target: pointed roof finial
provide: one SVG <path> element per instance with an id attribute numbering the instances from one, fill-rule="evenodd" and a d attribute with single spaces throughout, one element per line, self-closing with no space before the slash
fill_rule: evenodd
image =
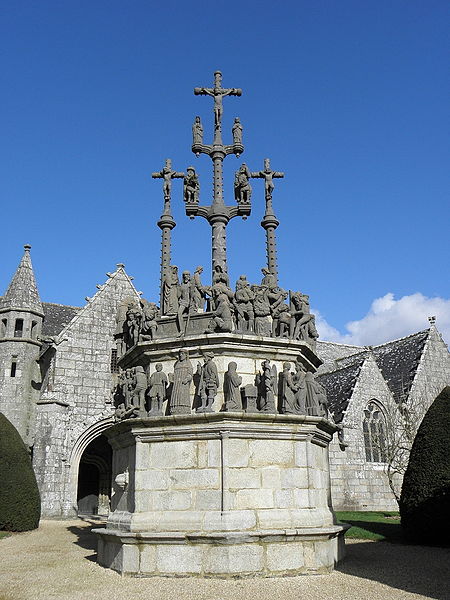
<path id="1" fill-rule="evenodd" d="M 436 316 L 430 316 L 429 315 L 428 320 L 431 326 L 435 325 L 436 321 Z"/>
<path id="2" fill-rule="evenodd" d="M 43 315 L 43 308 L 38 291 L 33 269 L 30 253 L 31 245 L 25 243 L 24 248 L 25 252 L 1 302 L 0 307 L 4 309 L 31 310 Z"/>

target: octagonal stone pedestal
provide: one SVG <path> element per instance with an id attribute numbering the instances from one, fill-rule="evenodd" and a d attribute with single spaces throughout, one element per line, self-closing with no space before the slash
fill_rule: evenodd
<path id="1" fill-rule="evenodd" d="M 93 530 L 99 535 L 98 562 L 125 575 L 146 576 L 202 576 L 233 577 L 320 573 L 329 572 L 343 555 L 343 527 L 336 524 L 331 506 L 328 458 L 328 446 L 336 426 L 322 418 L 306 416 L 234 413 L 213 413 L 133 419 L 119 423 L 106 432 L 113 449 L 113 489 L 112 509 L 105 528 Z"/>

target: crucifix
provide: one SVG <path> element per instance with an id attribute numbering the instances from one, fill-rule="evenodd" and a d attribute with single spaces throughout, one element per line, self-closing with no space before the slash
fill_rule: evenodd
<path id="1" fill-rule="evenodd" d="M 161 171 L 152 173 L 152 178 L 163 178 L 164 211 L 163 214 L 171 215 L 171 208 L 170 203 L 171 199 L 172 179 L 177 178 L 184 178 L 185 174 L 182 172 L 177 172 L 172 169 L 171 159 L 166 159 L 165 165 Z"/>
<path id="2" fill-rule="evenodd" d="M 192 150 L 197 156 L 203 153 L 209 155 L 213 162 L 213 200 L 210 206 L 202 206 L 190 201 L 186 201 L 186 213 L 191 219 L 198 215 L 206 219 L 212 227 L 212 271 L 215 272 L 217 266 L 221 267 L 222 271 L 227 273 L 226 244 L 226 226 L 233 217 L 241 216 L 245 219 L 251 212 L 250 202 L 236 206 L 226 206 L 223 197 L 223 161 L 226 156 L 232 153 L 238 156 L 244 151 L 242 143 L 242 135 L 234 133 L 232 145 L 224 145 L 222 141 L 221 127 L 223 112 L 223 97 L 228 96 L 241 96 L 242 92 L 241 88 L 222 88 L 222 76 L 220 71 L 215 71 L 214 76 L 214 88 L 194 87 L 194 94 L 211 96 L 214 101 L 214 119 L 215 123 L 213 144 L 203 144 L 203 128 L 198 116 L 194 124 Z"/>
<path id="3" fill-rule="evenodd" d="M 172 169 L 171 159 L 166 159 L 165 165 L 161 171 L 152 173 L 152 178 L 158 178 L 163 179 L 164 208 L 161 217 L 157 223 L 162 232 L 161 249 L 160 281 L 161 297 L 161 302 L 160 306 L 162 307 L 162 296 L 163 282 L 166 269 L 171 263 L 171 230 L 177 225 L 171 213 L 171 197 L 172 179 L 179 178 L 184 178 L 185 174 L 181 172 L 177 172 Z"/>
<path id="4" fill-rule="evenodd" d="M 273 210 L 272 199 L 272 195 L 274 188 L 273 178 L 284 178 L 284 173 L 271 170 L 270 165 L 270 159 L 266 158 L 264 161 L 264 169 L 258 172 L 252 172 L 250 177 L 264 179 L 265 189 L 265 201 L 266 205 L 264 218 L 261 222 L 261 226 L 266 230 L 266 243 L 267 265 L 269 270 L 275 277 L 278 281 L 277 262 L 276 238 L 275 231 L 279 224 Z"/>
<path id="5" fill-rule="evenodd" d="M 214 98 L 215 138 L 214 142 L 221 143 L 221 123 L 223 111 L 223 98 L 228 95 L 237 96 L 241 96 L 242 92 L 241 88 L 222 88 L 222 75 L 220 71 L 216 71 L 214 74 L 214 88 L 198 87 L 194 88 L 194 95 L 208 95 Z"/>

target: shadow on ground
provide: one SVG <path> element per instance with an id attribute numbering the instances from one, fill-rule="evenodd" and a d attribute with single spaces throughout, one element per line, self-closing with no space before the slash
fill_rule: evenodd
<path id="1" fill-rule="evenodd" d="M 104 521 L 95 519 L 95 520 L 88 518 L 83 518 L 82 522 L 91 524 L 88 527 L 84 526 L 70 526 L 66 529 L 76 536 L 76 539 L 73 543 L 87 550 L 92 550 L 93 554 L 84 557 L 93 562 L 97 562 L 97 536 L 92 533 L 92 529 L 100 527 L 104 524 Z"/>
<path id="2" fill-rule="evenodd" d="M 438 600 L 450 600 L 450 548 L 442 548 L 425 546 L 392 544 L 388 542 L 355 541 L 346 544 L 346 557 L 342 563 L 337 566 L 336 570 L 349 575 L 378 582 L 391 587 Z"/>
<path id="3" fill-rule="evenodd" d="M 400 543 L 404 542 L 402 530 L 400 523 L 381 522 L 365 520 L 355 520 L 346 518 L 344 522 L 363 531 L 369 531 L 383 539 L 392 543 Z"/>

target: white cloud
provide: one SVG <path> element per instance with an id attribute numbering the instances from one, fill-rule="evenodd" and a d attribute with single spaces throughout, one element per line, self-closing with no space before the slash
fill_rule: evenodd
<path id="1" fill-rule="evenodd" d="M 450 299 L 444 299 L 439 297 L 429 298 L 419 293 L 408 295 L 396 300 L 392 293 L 387 293 L 385 296 L 375 299 L 366 315 L 358 321 L 352 321 L 346 324 L 346 333 L 343 334 L 329 324 L 319 312 L 315 310 L 317 327 L 320 335 L 320 339 L 358 345 L 376 345 L 411 334 L 429 327 L 428 316 L 435 316 L 438 330 L 442 333 L 444 340 L 450 342 Z"/>

